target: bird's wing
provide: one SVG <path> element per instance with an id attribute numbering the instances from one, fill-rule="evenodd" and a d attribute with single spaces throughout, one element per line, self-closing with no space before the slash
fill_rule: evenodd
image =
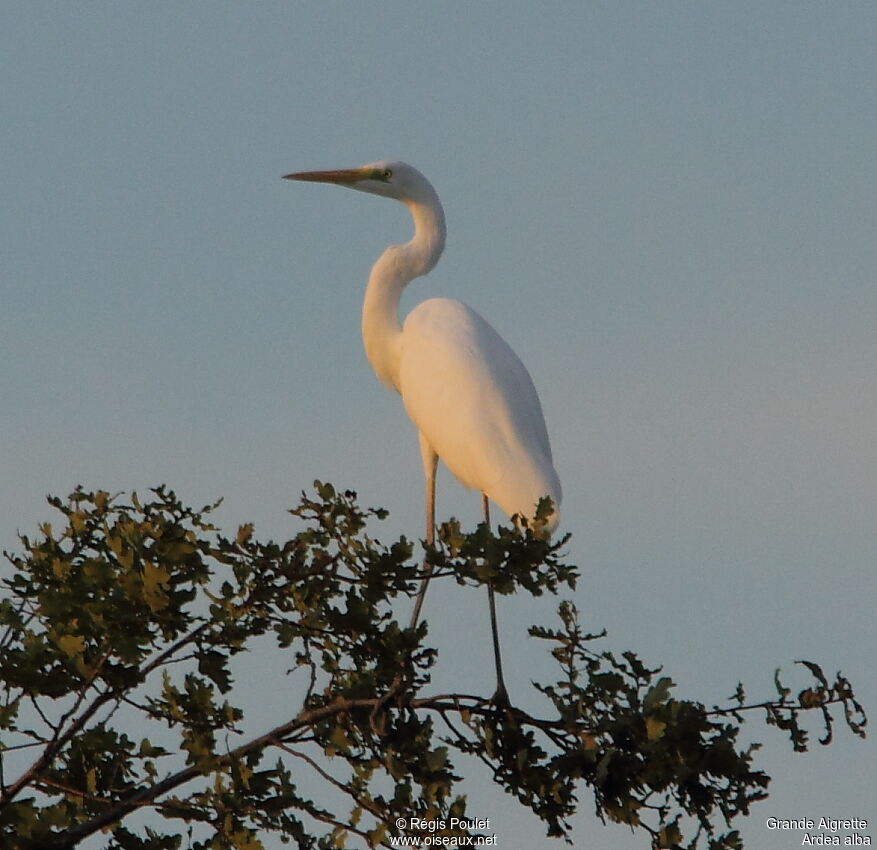
<path id="1" fill-rule="evenodd" d="M 417 306 L 404 321 L 400 362 L 400 390 L 408 414 L 448 468 L 464 485 L 486 492 L 505 512 L 531 514 L 536 501 L 547 493 L 558 503 L 561 489 L 552 462 L 550 444 L 538 396 L 526 368 L 504 340 L 479 314 L 460 302 L 448 299 L 430 299 Z"/>

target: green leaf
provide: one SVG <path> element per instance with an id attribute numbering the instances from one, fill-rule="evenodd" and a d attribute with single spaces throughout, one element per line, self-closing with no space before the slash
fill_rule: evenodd
<path id="1" fill-rule="evenodd" d="M 652 711 L 658 706 L 664 703 L 669 699 L 669 694 L 675 683 L 668 677 L 661 677 L 655 685 L 647 692 L 643 701 L 643 710 L 647 713 Z"/>
<path id="2" fill-rule="evenodd" d="M 166 592 L 170 577 L 168 570 L 162 566 L 146 561 L 143 565 L 142 573 L 143 585 L 143 597 L 149 607 L 154 613 L 162 610 L 167 606 L 169 601 Z"/>
<path id="3" fill-rule="evenodd" d="M 56 645 L 70 658 L 81 658 L 85 648 L 85 639 L 80 635 L 72 635 L 68 634 L 55 638 Z"/>
<path id="4" fill-rule="evenodd" d="M 648 716 L 645 721 L 647 737 L 650 741 L 656 740 L 662 736 L 667 726 L 666 722 L 659 720 L 653 716 Z"/>
<path id="5" fill-rule="evenodd" d="M 198 655 L 198 670 L 214 682 L 222 693 L 227 693 L 231 687 L 231 679 L 227 664 L 227 656 L 215 650 L 202 650 Z"/>
<path id="6" fill-rule="evenodd" d="M 443 769 L 447 763 L 448 757 L 448 751 L 447 747 L 440 747 L 426 753 L 425 758 L 427 766 L 432 772 L 437 772 Z"/>

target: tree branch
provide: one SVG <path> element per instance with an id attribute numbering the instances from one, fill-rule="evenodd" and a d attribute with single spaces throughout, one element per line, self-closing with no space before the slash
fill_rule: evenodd
<path id="1" fill-rule="evenodd" d="M 70 850 L 85 838 L 119 821 L 138 808 L 152 804 L 160 797 L 204 774 L 201 769 L 189 767 L 168 776 L 160 782 L 134 792 L 103 813 L 73 828 L 42 844 L 43 850 Z M 379 704 L 380 698 L 339 699 L 328 705 L 312 709 L 304 709 L 293 719 L 215 759 L 212 764 L 217 768 L 226 766 L 248 755 L 271 746 L 281 746 L 288 737 L 325 719 L 356 709 L 372 709 Z M 489 699 L 472 695 L 444 694 L 430 697 L 412 700 L 407 704 L 410 708 L 457 714 L 464 709 L 479 715 L 490 715 L 495 711 Z M 560 724 L 537 719 L 517 709 L 511 709 L 520 723 L 542 728 Z"/>

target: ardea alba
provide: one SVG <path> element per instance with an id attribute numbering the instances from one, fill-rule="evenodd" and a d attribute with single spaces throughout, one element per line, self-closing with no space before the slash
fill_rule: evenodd
<path id="1" fill-rule="evenodd" d="M 435 189 L 418 170 L 403 162 L 383 161 L 352 169 L 292 173 L 286 179 L 331 183 L 401 201 L 408 207 L 415 225 L 414 237 L 406 244 L 389 246 L 373 266 L 365 293 L 362 316 L 362 331 L 366 355 L 379 379 L 400 393 L 407 413 L 417 427 L 426 482 L 426 542 L 434 543 L 435 513 L 435 472 L 439 457 L 463 485 L 481 490 L 485 521 L 489 522 L 488 499 L 492 499 L 506 514 L 532 517 L 539 499 L 549 495 L 556 509 L 545 531 L 551 531 L 557 524 L 561 492 L 539 398 L 527 369 L 501 336 L 475 311 L 456 300 L 435 297 L 418 304 L 401 325 L 397 312 L 403 288 L 413 279 L 432 270 L 444 249 L 446 233 L 444 211 Z M 496 698 L 507 700 L 500 660 L 493 588 L 488 586 L 498 683 Z M 412 627 L 417 623 L 429 577 L 428 565 L 412 616 Z"/>

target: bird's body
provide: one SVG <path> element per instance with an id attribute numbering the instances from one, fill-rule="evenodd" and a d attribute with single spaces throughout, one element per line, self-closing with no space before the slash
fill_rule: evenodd
<path id="1" fill-rule="evenodd" d="M 444 249 L 446 232 L 443 207 L 431 183 L 416 169 L 402 162 L 384 161 L 350 170 L 290 173 L 290 179 L 333 183 L 399 200 L 408 206 L 416 229 L 409 243 L 388 246 L 372 267 L 363 303 L 362 332 L 366 354 L 378 378 L 401 394 L 406 411 L 418 430 L 426 484 L 427 544 L 434 542 L 435 471 L 438 457 L 465 486 L 482 491 L 486 520 L 488 497 L 509 514 L 533 518 L 539 500 L 550 496 L 555 510 L 544 526 L 549 533 L 557 524 L 562 489 L 554 465 L 541 405 L 529 372 L 501 336 L 475 311 L 455 299 L 433 298 L 418 304 L 401 324 L 398 313 L 402 290 L 411 280 L 432 270 Z M 492 586 L 488 585 L 498 677 L 497 699 L 507 699 L 501 671 Z M 425 562 L 425 576 L 412 619 L 412 627 L 416 624 L 431 569 Z"/>
<path id="2" fill-rule="evenodd" d="M 539 400 L 527 369 L 504 340 L 478 313 L 455 299 L 433 298 L 418 304 L 406 318 L 402 330 L 398 386 L 406 411 L 425 441 L 464 486 L 479 490 L 496 503 L 507 515 L 532 516 L 538 500 L 547 495 L 559 503 L 560 484 L 552 463 L 551 450 Z"/>

